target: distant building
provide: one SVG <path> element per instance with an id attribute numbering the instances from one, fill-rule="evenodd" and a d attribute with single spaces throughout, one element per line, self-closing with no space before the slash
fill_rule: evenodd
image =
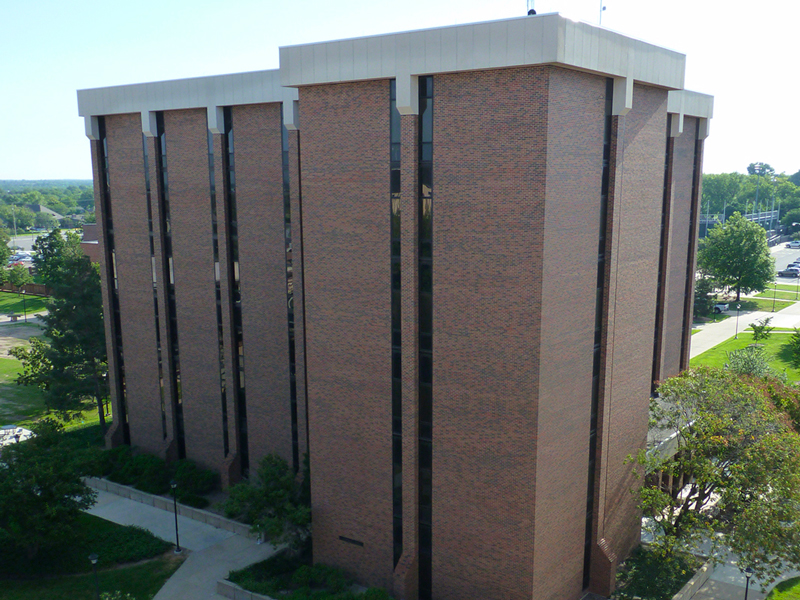
<path id="1" fill-rule="evenodd" d="M 703 147 L 712 113 L 712 97 L 684 90 L 684 55 L 553 14 L 283 48 L 279 70 L 84 90 L 77 95 L 92 149 L 114 414 L 111 443 L 128 443 L 169 458 L 189 457 L 221 471 L 225 482 L 235 481 L 273 451 L 300 469 L 303 454 L 310 452 L 315 560 L 345 568 L 365 584 L 381 586 L 400 599 L 578 600 L 587 592 L 610 593 L 617 564 L 639 540 L 640 517 L 630 490 L 635 484 L 625 458 L 646 443 L 649 398 L 655 382 L 688 365 Z"/>
<path id="2" fill-rule="evenodd" d="M 82 226 L 82 231 L 81 248 L 84 253 L 92 262 L 96 263 L 100 262 L 101 250 L 98 239 L 98 229 L 96 223 L 84 223 Z"/>

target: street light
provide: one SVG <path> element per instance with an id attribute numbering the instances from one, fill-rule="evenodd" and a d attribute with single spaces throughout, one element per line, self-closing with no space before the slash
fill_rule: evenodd
<path id="1" fill-rule="evenodd" d="M 737 303 L 736 308 L 737 308 L 736 327 L 735 339 L 738 339 L 738 331 L 739 315 L 740 307 L 741 305 Z"/>
<path id="2" fill-rule="evenodd" d="M 744 571 L 744 572 L 746 579 L 746 586 L 744 600 L 747 600 L 748 596 L 750 579 L 753 574 L 753 572 L 752 568 L 748 566 Z"/>
<path id="3" fill-rule="evenodd" d="M 179 543 L 178 521 L 177 502 L 176 491 L 177 483 L 174 479 L 170 481 L 170 486 L 172 490 L 173 499 L 174 503 L 175 527 L 176 535 L 176 547 L 174 553 L 177 554 L 183 553 Z"/>
<path id="4" fill-rule="evenodd" d="M 775 312 L 775 305 L 777 290 L 777 286 L 778 284 L 776 279 L 773 283 L 774 288 L 773 291 L 774 292 L 773 299 L 773 303 L 772 312 Z"/>
<path id="5" fill-rule="evenodd" d="M 26 302 L 25 299 L 26 291 L 22 289 L 21 293 L 22 293 L 23 306 L 24 322 L 27 324 Z"/>
<path id="6" fill-rule="evenodd" d="M 88 558 L 91 562 L 94 575 L 95 587 L 95 600 L 99 600 L 100 596 L 98 575 L 97 572 L 97 564 L 100 557 L 95 553 L 91 553 Z"/>

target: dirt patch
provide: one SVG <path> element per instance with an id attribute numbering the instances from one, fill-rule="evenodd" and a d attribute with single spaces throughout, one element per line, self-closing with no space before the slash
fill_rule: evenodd
<path id="1" fill-rule="evenodd" d="M 29 339 L 34 336 L 42 336 L 42 331 L 39 325 L 31 324 L 27 325 L 23 324 L 0 324 L 0 358 L 6 358 L 8 355 L 8 350 L 13 347 L 27 345 Z"/>

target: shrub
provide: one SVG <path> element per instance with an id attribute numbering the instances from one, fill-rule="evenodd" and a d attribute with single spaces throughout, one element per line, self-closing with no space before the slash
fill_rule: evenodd
<path id="1" fill-rule="evenodd" d="M 138 489 L 147 493 L 156 494 L 163 494 L 170 490 L 169 481 L 169 475 L 165 461 L 153 455 L 145 454 L 141 454 L 133 457 L 130 466 L 135 475 L 134 482 L 134 486 Z"/>
<path id="2" fill-rule="evenodd" d="M 208 499 L 203 496 L 186 492 L 182 493 L 178 492 L 177 495 L 177 501 L 183 504 L 194 508 L 203 509 L 209 506 L 210 503 Z"/>
<path id="3" fill-rule="evenodd" d="M 305 492 L 305 484 L 298 482 L 294 473 L 283 458 L 273 454 L 265 456 L 259 465 L 257 475 L 251 482 L 242 482 L 229 488 L 229 497 L 222 506 L 226 516 L 241 519 L 250 524 L 252 533 L 265 533 L 273 543 L 288 543 L 293 550 L 300 551 L 310 542 L 311 515 Z M 307 470 L 304 477 L 308 478 Z"/>
<path id="4" fill-rule="evenodd" d="M 759 346 L 749 346 L 744 348 L 727 352 L 728 360 L 728 368 L 732 371 L 740 375 L 751 375 L 757 377 L 763 377 L 770 374 L 771 370 L 769 364 L 769 360 L 763 347 Z"/>
<path id="5" fill-rule="evenodd" d="M 181 459 L 171 464 L 170 469 L 178 486 L 179 499 L 182 491 L 189 495 L 199 495 L 206 494 L 214 490 L 217 486 L 218 479 L 217 474 L 212 471 L 200 467 L 192 461 L 187 459 Z"/>
<path id="6" fill-rule="evenodd" d="M 690 555 L 678 553 L 668 555 L 640 546 L 634 550 L 630 557 L 624 561 L 617 574 L 617 588 L 612 597 L 616 600 L 631 600 L 636 597 L 645 600 L 670 600 L 693 575 L 696 570 L 700 565 L 698 559 Z"/>

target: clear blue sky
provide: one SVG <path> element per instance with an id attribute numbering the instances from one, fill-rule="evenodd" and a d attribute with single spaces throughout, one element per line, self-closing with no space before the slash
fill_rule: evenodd
<path id="1" fill-rule="evenodd" d="M 313 0 L 140 0 L 136 2 L 85 0 L 0 1 L 3 30 L 0 40 L 0 114 L 3 118 L 0 151 L 0 179 L 91 178 L 90 151 L 77 110 L 76 89 L 198 76 L 277 68 L 279 46 L 520 16 L 526 13 L 526 0 L 407 0 L 398 3 L 381 0 L 341 0 L 332 3 Z M 706 146 L 705 173 L 744 171 L 750 162 L 762 161 L 790 174 L 800 170 L 800 84 L 796 75 L 800 51 L 800 3 L 795 0 L 669 0 L 605 0 L 602 26 L 687 54 L 686 88 L 715 95 L 715 114 Z M 600 0 L 535 0 L 538 13 L 558 12 L 575 19 L 598 23 Z"/>

